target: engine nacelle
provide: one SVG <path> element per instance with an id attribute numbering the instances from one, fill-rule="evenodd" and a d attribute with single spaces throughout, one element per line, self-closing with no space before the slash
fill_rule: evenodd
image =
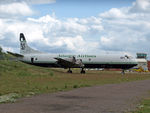
<path id="1" fill-rule="evenodd" d="M 84 65 L 82 61 L 82 59 L 76 59 L 75 65 L 76 64 L 80 66 L 80 67 L 84 67 Z"/>

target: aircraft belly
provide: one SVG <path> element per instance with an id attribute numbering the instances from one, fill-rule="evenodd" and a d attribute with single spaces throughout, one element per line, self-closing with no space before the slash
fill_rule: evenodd
<path id="1" fill-rule="evenodd" d="M 29 63 L 29 64 L 42 67 L 61 67 L 59 66 L 55 63 Z"/>
<path id="2" fill-rule="evenodd" d="M 134 66 L 136 66 L 136 64 L 84 64 L 85 66 L 85 68 L 115 68 L 128 69 Z"/>

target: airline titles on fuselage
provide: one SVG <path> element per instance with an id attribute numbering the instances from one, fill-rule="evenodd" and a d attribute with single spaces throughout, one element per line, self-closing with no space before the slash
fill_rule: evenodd
<path id="1" fill-rule="evenodd" d="M 85 55 L 87 54 L 83 55 L 78 54 L 80 55 L 69 55 L 59 54 L 58 57 L 63 58 L 68 58 L 72 57 L 81 58 L 96 58 L 96 55 Z"/>

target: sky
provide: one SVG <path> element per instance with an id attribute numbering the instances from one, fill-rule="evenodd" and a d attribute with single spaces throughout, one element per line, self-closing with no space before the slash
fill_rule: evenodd
<path id="1" fill-rule="evenodd" d="M 53 53 L 67 53 L 74 54 L 78 53 L 83 54 L 105 54 L 103 53 L 112 54 L 119 53 L 124 54 L 128 53 L 135 56 L 137 52 L 144 52 L 148 54 L 150 60 L 150 0 L 0 0 L 0 46 L 6 51 L 10 51 L 19 53 L 19 34 L 23 32 L 29 45 L 33 48 L 44 52 Z"/>

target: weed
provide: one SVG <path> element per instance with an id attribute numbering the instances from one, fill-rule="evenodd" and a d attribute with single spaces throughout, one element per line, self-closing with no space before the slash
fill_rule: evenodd
<path id="1" fill-rule="evenodd" d="M 53 72 L 50 72 L 49 74 L 50 76 L 54 76 Z"/>
<path id="2" fill-rule="evenodd" d="M 146 98 L 148 99 L 144 99 L 141 103 L 141 105 L 139 105 L 137 111 L 131 112 L 134 113 L 150 113 L 150 98 Z"/>
<path id="3" fill-rule="evenodd" d="M 49 88 L 47 85 L 46 87 L 47 91 Z"/>
<path id="4" fill-rule="evenodd" d="M 11 93 L 6 95 L 0 96 L 0 103 L 13 102 L 15 102 L 17 98 L 19 98 L 21 96 L 15 93 Z"/>
<path id="5" fill-rule="evenodd" d="M 79 88 L 79 86 L 77 85 L 73 85 L 73 88 Z"/>
<path id="6" fill-rule="evenodd" d="M 67 89 L 68 87 L 66 83 L 64 88 Z"/>
<path id="7" fill-rule="evenodd" d="M 27 76 L 31 76 L 32 74 L 28 72 L 24 71 L 20 71 L 22 72 L 17 73 L 17 76 L 24 76 L 22 77 Z"/>

